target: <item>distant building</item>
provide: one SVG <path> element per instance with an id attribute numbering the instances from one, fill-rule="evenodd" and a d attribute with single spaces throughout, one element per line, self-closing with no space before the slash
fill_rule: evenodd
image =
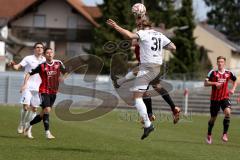
<path id="1" fill-rule="evenodd" d="M 32 50 L 31 45 L 35 42 L 39 41 L 47 43 L 51 47 L 55 49 L 57 58 L 63 59 L 85 53 L 84 48 L 88 49 L 93 39 L 92 30 L 100 25 L 94 20 L 102 15 L 98 7 L 89 7 L 84 5 L 81 0 L 9 0 L 7 1 L 0 1 L 1 8 L 0 13 L 0 28 L 7 24 L 8 29 L 7 48 L 7 52 L 18 55 L 22 58 L 23 56 L 31 54 Z M 2 53 L 0 53 L 0 63 L 1 59 Z"/>
<path id="2" fill-rule="evenodd" d="M 194 35 L 196 38 L 196 44 L 199 46 L 203 46 L 208 52 L 208 57 L 213 67 L 216 66 L 216 58 L 219 56 L 225 56 L 227 59 L 227 68 L 236 69 L 236 71 L 240 71 L 240 46 L 228 40 L 225 35 L 224 35 L 216 30 L 205 23 L 198 23 L 194 31 Z"/>

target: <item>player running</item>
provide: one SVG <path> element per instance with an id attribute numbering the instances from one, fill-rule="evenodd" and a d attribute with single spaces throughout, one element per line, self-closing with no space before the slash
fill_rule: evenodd
<path id="1" fill-rule="evenodd" d="M 226 58 L 222 56 L 218 56 L 220 57 L 217 57 L 217 63 L 218 69 L 216 70 L 212 70 L 209 72 L 204 84 L 206 86 L 212 86 L 211 100 L 210 111 L 211 117 L 208 123 L 208 131 L 206 141 L 208 144 L 212 144 L 212 130 L 220 108 L 223 110 L 224 114 L 223 127 L 223 132 L 222 139 L 224 142 L 228 142 L 228 138 L 227 134 L 230 122 L 231 106 L 231 102 L 229 98 L 229 94 L 234 94 L 237 84 L 236 80 L 237 80 L 236 76 L 230 71 L 225 69 L 226 59 Z M 232 89 L 228 89 L 228 81 L 232 81 L 233 84 Z"/>
<path id="2" fill-rule="evenodd" d="M 158 80 L 157 77 L 155 80 L 151 82 L 151 84 L 155 91 L 159 93 L 162 97 L 169 105 L 173 114 L 173 123 L 175 124 L 179 121 L 181 109 L 177 106 L 174 103 L 168 92 L 160 83 L 160 76 Z M 136 78 L 139 68 L 137 67 L 135 68 L 124 76 L 124 77 L 119 79 L 115 76 L 111 76 L 112 78 L 113 84 L 115 88 L 118 88 L 125 83 L 131 80 Z M 145 94 L 143 98 L 143 100 L 147 108 L 147 112 L 150 120 L 153 121 L 156 119 L 152 111 L 152 101 L 150 95 Z M 145 20 L 149 21 L 149 19 L 146 15 L 142 15 L 140 16 L 136 16 L 136 17 L 135 21 L 137 26 L 137 30 L 140 30 L 142 26 L 141 25 L 142 21 Z M 133 43 L 135 47 L 134 50 L 134 52 L 139 63 L 140 63 L 140 48 L 138 42 L 134 42 L 137 40 L 133 40 Z"/>
<path id="3" fill-rule="evenodd" d="M 26 123 L 31 121 L 36 115 L 37 107 L 39 107 L 40 101 L 38 91 L 39 91 L 39 87 L 41 83 L 41 79 L 39 75 L 37 74 L 31 77 L 26 85 L 25 90 L 22 90 L 21 94 L 22 94 L 20 102 L 23 106 L 21 110 L 20 122 L 17 131 L 19 134 L 23 133 L 24 128 Z M 18 70 L 21 68 L 25 68 L 25 74 L 29 72 L 40 64 L 46 61 L 45 57 L 42 56 L 43 51 L 44 47 L 43 43 L 39 42 L 38 42 L 34 44 L 34 54 L 32 55 L 27 56 L 18 64 L 13 63 L 15 62 L 11 62 L 10 65 L 13 69 Z"/>
<path id="4" fill-rule="evenodd" d="M 48 139 L 53 139 L 55 138 L 51 133 L 49 129 L 49 114 L 53 105 L 55 101 L 60 79 L 61 74 L 65 74 L 66 72 L 65 68 L 62 62 L 58 60 L 54 60 L 54 53 L 52 49 L 50 48 L 46 48 L 44 52 L 44 56 L 46 57 L 46 62 L 39 65 L 25 76 L 24 83 L 23 87 L 22 85 L 22 89 L 23 91 L 26 87 L 29 80 L 33 75 L 38 74 L 40 75 L 42 82 L 39 88 L 39 94 L 40 92 L 42 102 L 41 103 L 42 110 L 41 113 L 36 116 L 35 117 L 28 125 L 25 131 L 28 138 L 32 139 L 33 137 L 31 133 L 31 129 L 34 124 L 39 123 L 42 119 L 44 126 L 47 140 Z"/>
<path id="5" fill-rule="evenodd" d="M 163 48 L 171 50 L 175 50 L 176 48 L 174 44 L 165 36 L 159 32 L 155 31 L 151 28 L 151 23 L 147 20 L 142 20 L 142 29 L 134 33 L 122 28 L 115 22 L 111 19 L 107 19 L 107 24 L 117 31 L 125 37 L 129 39 L 139 39 L 140 53 L 140 59 L 141 63 L 139 67 L 140 68 L 134 85 L 133 94 L 135 105 L 141 117 L 144 121 L 144 132 L 141 138 L 142 139 L 146 138 L 154 129 L 154 127 L 149 119 L 146 108 L 146 106 L 143 101 L 143 95 L 146 91 L 150 82 L 155 79 L 159 75 L 160 71 L 160 67 L 162 63 L 162 50 Z"/>

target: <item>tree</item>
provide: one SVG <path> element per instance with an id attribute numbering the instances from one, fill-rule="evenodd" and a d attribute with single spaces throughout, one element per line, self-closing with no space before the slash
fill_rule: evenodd
<path id="1" fill-rule="evenodd" d="M 99 57 L 103 60 L 104 64 L 103 68 L 102 73 L 109 73 L 110 69 L 110 64 L 112 55 L 115 53 L 122 51 L 121 49 L 113 48 L 111 52 L 106 52 L 103 48 L 103 47 L 106 43 L 110 41 L 118 43 L 125 38 L 115 31 L 106 24 L 106 20 L 109 18 L 113 19 L 120 25 L 124 28 L 129 30 L 133 30 L 134 26 L 134 18 L 131 12 L 131 0 L 125 0 L 120 2 L 117 0 L 104 0 L 102 5 L 98 5 L 102 13 L 102 17 L 96 21 L 100 24 L 100 28 L 95 28 L 93 32 L 94 37 L 94 41 L 90 50 L 86 51 L 89 53 L 95 55 Z M 127 68 L 127 64 L 122 63 L 123 64 L 122 68 Z M 130 47 L 124 51 L 125 52 L 130 52 Z M 121 63 L 121 59 L 120 57 L 119 59 L 119 63 Z M 131 57 L 131 53 L 130 56 L 128 57 Z"/>
<path id="2" fill-rule="evenodd" d="M 170 0 L 147 0 L 149 1 L 145 1 L 145 5 L 147 9 L 148 14 L 151 21 L 157 26 L 159 26 L 159 24 L 164 23 L 166 27 L 166 28 L 170 28 L 174 26 L 175 25 L 176 13 L 174 6 L 174 1 Z"/>
<path id="3" fill-rule="evenodd" d="M 240 44 L 240 1 L 238 0 L 204 0 L 206 4 L 206 5 L 210 7 L 210 11 L 207 13 L 208 19 L 208 23 L 214 26 L 217 30 L 221 32 L 227 36 L 229 40 L 231 40 L 239 44 Z"/>
<path id="4" fill-rule="evenodd" d="M 169 69 L 170 73 L 193 73 L 201 71 L 200 60 L 200 52 L 195 43 L 195 39 L 193 36 L 193 32 L 195 27 L 193 11 L 192 4 L 192 0 L 182 0 L 182 6 L 177 12 L 178 16 L 177 14 L 176 25 L 180 28 L 184 26 L 185 26 L 185 30 L 176 30 L 175 32 L 176 36 L 173 39 L 173 41 L 177 47 L 177 50 L 174 56 L 171 61 L 170 59 Z"/>

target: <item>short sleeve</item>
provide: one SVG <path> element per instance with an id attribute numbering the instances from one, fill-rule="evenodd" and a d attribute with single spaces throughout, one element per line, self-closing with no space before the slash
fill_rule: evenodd
<path id="1" fill-rule="evenodd" d="M 23 59 L 22 60 L 20 63 L 21 66 L 24 67 L 27 65 L 27 57 L 26 57 Z"/>
<path id="2" fill-rule="evenodd" d="M 139 36 L 140 41 L 142 41 L 146 40 L 146 36 L 147 38 L 146 33 L 144 30 L 140 30 L 135 33 Z"/>
<path id="3" fill-rule="evenodd" d="M 230 72 L 230 78 L 232 81 L 236 81 L 237 79 L 236 75 L 232 72 Z"/>
<path id="4" fill-rule="evenodd" d="M 60 61 L 59 60 L 60 64 L 60 69 L 61 73 L 65 74 L 67 71 L 65 65 Z"/>
<path id="5" fill-rule="evenodd" d="M 211 70 L 207 75 L 206 80 L 212 81 L 213 79 L 214 74 L 214 70 Z"/>
<path id="6" fill-rule="evenodd" d="M 164 47 L 171 43 L 171 40 L 164 35 L 162 35 L 162 43 L 163 47 Z"/>

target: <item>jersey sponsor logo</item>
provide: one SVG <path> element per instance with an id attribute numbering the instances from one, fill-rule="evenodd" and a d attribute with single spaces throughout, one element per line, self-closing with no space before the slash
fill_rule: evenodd
<path id="1" fill-rule="evenodd" d="M 57 73 L 57 71 L 47 71 L 47 75 L 50 76 L 56 75 Z"/>
<path id="2" fill-rule="evenodd" d="M 221 83 L 225 83 L 226 81 L 226 79 L 221 78 L 217 80 L 219 81 L 217 82 Z"/>

